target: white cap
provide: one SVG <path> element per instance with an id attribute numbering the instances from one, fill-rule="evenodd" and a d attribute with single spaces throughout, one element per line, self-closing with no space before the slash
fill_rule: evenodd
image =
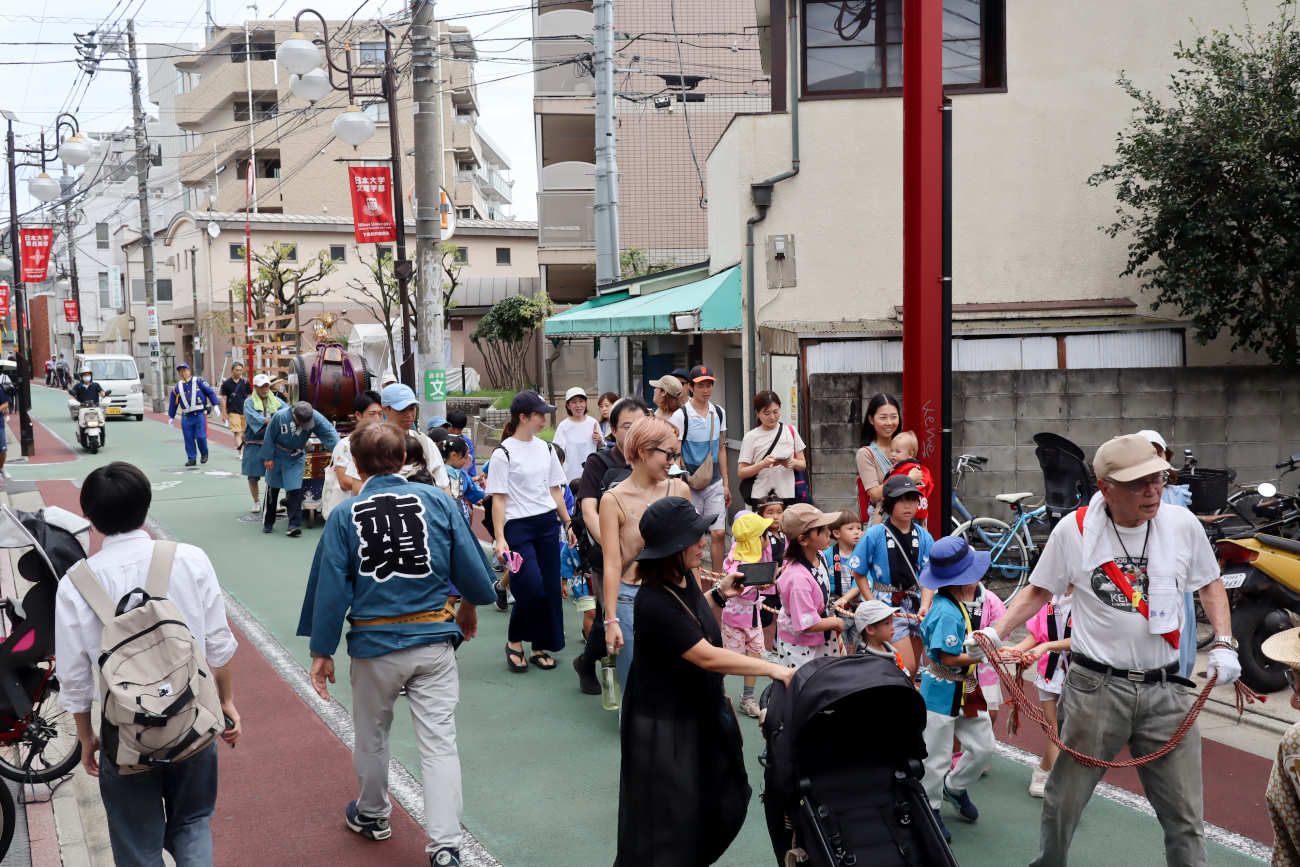
<path id="1" fill-rule="evenodd" d="M 270 386 L 271 380 L 270 378 L 265 372 L 254 376 L 252 382 L 254 387 Z"/>
<path id="2" fill-rule="evenodd" d="M 1167 444 L 1162 436 L 1155 430 L 1145 429 L 1138 432 L 1138 435 L 1142 436 L 1150 442 L 1159 446 L 1163 452 L 1168 450 Z"/>
<path id="3" fill-rule="evenodd" d="M 587 398 L 587 394 L 583 388 L 578 386 L 575 386 L 568 389 L 565 394 L 565 401 L 566 403 L 571 399 L 575 397 L 580 397 Z"/>
<path id="4" fill-rule="evenodd" d="M 900 609 L 888 605 L 879 599 L 867 599 L 860 604 L 855 612 L 855 624 L 860 631 L 865 631 L 866 627 L 877 623 L 898 613 Z"/>

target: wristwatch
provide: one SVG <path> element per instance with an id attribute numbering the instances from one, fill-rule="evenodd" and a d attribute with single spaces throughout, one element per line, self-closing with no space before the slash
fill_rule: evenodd
<path id="1" fill-rule="evenodd" d="M 720 607 L 725 607 L 726 602 L 725 598 L 718 588 L 714 587 L 710 592 L 710 595 L 715 603 Z"/>
<path id="2" fill-rule="evenodd" d="M 1210 648 L 1219 647 L 1223 647 L 1234 651 L 1235 653 L 1238 649 L 1238 641 L 1231 635 L 1216 635 Z"/>

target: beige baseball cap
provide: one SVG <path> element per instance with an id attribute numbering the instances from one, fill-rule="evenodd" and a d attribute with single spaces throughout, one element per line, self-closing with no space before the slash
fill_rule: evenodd
<path id="1" fill-rule="evenodd" d="M 1153 452 L 1151 440 L 1140 434 L 1131 434 L 1113 438 L 1100 446 L 1093 459 L 1093 469 L 1098 480 L 1109 480 L 1119 482 L 1130 482 L 1155 473 L 1171 469 L 1171 465 Z"/>
<path id="2" fill-rule="evenodd" d="M 653 387 L 660 388 L 667 393 L 673 396 L 679 396 L 683 390 L 683 386 L 681 382 L 677 377 L 670 375 L 665 375 L 658 379 L 649 381 L 649 385 Z"/>

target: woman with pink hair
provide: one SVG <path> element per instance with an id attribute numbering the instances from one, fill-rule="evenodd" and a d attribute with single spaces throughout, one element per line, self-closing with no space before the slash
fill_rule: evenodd
<path id="1" fill-rule="evenodd" d="M 620 686 L 625 686 L 633 655 L 633 609 L 639 587 L 635 559 L 645 545 L 638 526 L 642 515 L 650 504 L 668 496 L 689 497 L 689 489 L 682 480 L 669 478 L 669 470 L 680 457 L 680 441 L 675 428 L 667 421 L 654 417 L 647 417 L 636 422 L 626 436 L 623 451 L 631 469 L 629 477 L 607 491 L 599 502 L 599 520 L 604 562 L 603 605 L 606 616 L 604 622 L 607 650 L 615 655 Z"/>

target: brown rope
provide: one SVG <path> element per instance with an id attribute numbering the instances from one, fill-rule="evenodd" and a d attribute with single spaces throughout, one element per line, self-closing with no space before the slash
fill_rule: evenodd
<path id="1" fill-rule="evenodd" d="M 716 585 L 726 576 L 722 573 L 699 569 L 694 572 L 704 579 Z M 922 619 L 918 615 L 904 612 L 898 612 L 893 616 L 913 620 L 918 622 Z M 831 607 L 838 613 L 846 617 L 853 618 L 854 612 L 832 605 Z M 773 608 L 759 601 L 758 606 L 764 611 L 774 614 L 779 613 L 779 609 Z"/>
<path id="2" fill-rule="evenodd" d="M 1008 664 L 986 635 L 976 632 L 975 639 L 985 653 L 985 659 L 997 674 L 1016 711 L 1023 713 L 1031 720 L 1039 725 L 1052 743 L 1084 766 L 1106 769 L 1140 767 L 1165 756 L 1175 749 L 1190 729 L 1203 708 L 1217 680 L 1217 674 L 1211 676 L 1182 721 L 1166 744 L 1154 752 L 1135 758 L 1119 761 L 1107 761 L 1079 752 L 1062 742 L 1054 726 L 1048 722 L 1040 707 L 1023 693 L 1019 676 L 1023 670 L 1023 664 L 1017 664 L 1016 677 L 1008 673 Z M 1265 699 L 1237 680 L 1235 686 L 1238 715 L 1244 714 L 1245 704 Z"/>

